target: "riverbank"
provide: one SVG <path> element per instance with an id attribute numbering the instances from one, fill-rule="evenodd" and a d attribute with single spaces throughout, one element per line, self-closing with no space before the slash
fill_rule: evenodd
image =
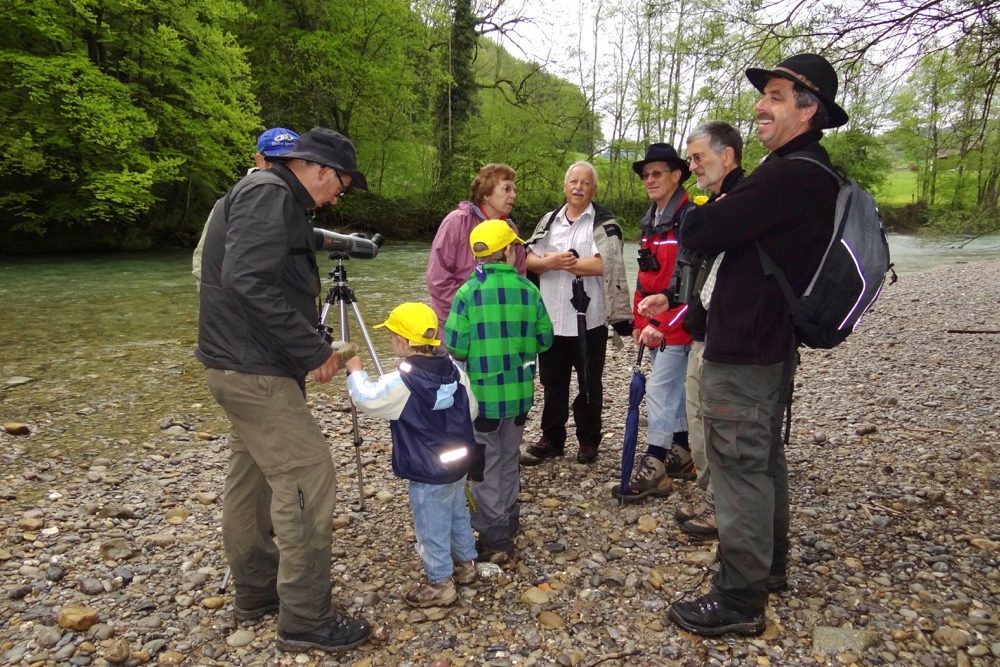
<path id="1" fill-rule="evenodd" d="M 906 275 L 886 292 L 860 332 L 835 351 L 805 351 L 797 380 L 792 441 L 788 451 L 792 509 L 790 591 L 771 597 L 766 635 L 755 639 L 703 639 L 679 632 L 662 618 L 668 604 L 707 587 L 715 545 L 689 541 L 671 519 L 676 504 L 694 499 L 694 484 L 681 482 L 673 496 L 622 509 L 612 502 L 633 356 L 630 347 L 611 353 L 606 373 L 604 450 L 597 464 L 588 468 L 568 459 L 523 470 L 522 524 L 516 568 L 462 591 L 459 603 L 445 610 L 414 611 L 403 605 L 400 589 L 419 575 L 404 484 L 390 475 L 388 430 L 383 423 L 362 418 L 365 510 L 357 510 L 358 487 L 341 382 L 310 389 L 316 414 L 328 435 L 338 464 L 339 502 L 334 531 L 335 597 L 349 612 L 363 614 L 384 629 L 385 639 L 340 656 L 282 654 L 274 648 L 274 618 L 241 627 L 232 622 L 232 590 L 217 592 L 225 567 L 218 528 L 227 448 L 208 405 L 172 398 L 148 423 L 150 437 L 118 441 L 121 453 L 87 460 L 35 443 L 57 439 L 39 418 L 26 438 L 3 434 L 2 518 L 0 663 L 103 665 L 127 655 L 124 664 L 287 665 L 428 665 L 433 657 L 447 657 L 455 665 L 808 665 L 823 664 L 968 665 L 985 667 L 1000 659 L 1000 473 L 997 462 L 1000 385 L 1000 335 L 974 332 L 1000 330 L 1000 261 L 990 260 Z M 72 604 L 93 609 L 97 622 L 86 630 L 61 629 L 57 618 Z M 128 407 L 129 398 L 111 395 L 89 401 Z M 527 443 L 538 437 L 537 409 L 525 435 Z"/>

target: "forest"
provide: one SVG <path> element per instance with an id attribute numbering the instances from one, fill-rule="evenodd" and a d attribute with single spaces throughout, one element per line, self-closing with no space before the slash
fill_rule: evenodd
<path id="1" fill-rule="evenodd" d="M 895 229 L 976 235 L 1000 229 L 1000 113 L 993 103 L 1000 74 L 1000 0 L 780 0 L 585 0 L 569 6 L 578 28 L 563 36 L 527 29 L 555 5 L 501 0 L 15 0 L 0 5 L 0 252 L 16 253 L 193 246 L 212 204 L 251 166 L 256 135 L 266 127 L 332 127 L 353 139 L 371 188 L 320 214 L 324 226 L 380 232 L 390 237 L 429 238 L 443 215 L 468 195 L 469 182 L 482 163 L 506 162 L 517 170 L 516 219 L 527 225 L 560 201 L 564 168 L 577 159 L 593 160 L 601 175 L 598 199 L 633 225 L 647 202 L 629 166 L 651 141 L 669 141 L 683 150 L 685 136 L 700 122 L 716 119 L 731 121 L 747 139 L 744 165 L 749 171 L 766 152 L 754 137 L 753 106 L 758 96 L 742 74 L 748 66 L 769 66 L 798 51 L 822 52 L 841 73 L 839 98 L 852 120 L 824 140 L 836 163 L 877 195 L 888 223 Z M 524 58 L 528 33 L 560 44 L 547 59 Z"/>

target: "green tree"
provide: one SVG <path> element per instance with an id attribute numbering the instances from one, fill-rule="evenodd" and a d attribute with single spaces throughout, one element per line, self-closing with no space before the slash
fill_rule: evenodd
<path id="1" fill-rule="evenodd" d="M 190 0 L 137 3 L 127 0 L 81 0 L 72 4 L 52 2 L 6 3 L 0 9 L 4 38 L 0 56 L 0 74 L 7 83 L 0 93 L 0 107 L 6 120 L 0 134 L 0 210 L 6 230 L 61 238 L 77 228 L 88 242 L 144 244 L 178 226 L 200 224 L 208 202 L 230 184 L 239 164 L 247 162 L 252 129 L 257 125 L 256 105 L 249 93 L 248 71 L 239 48 L 223 27 L 243 10 L 231 0 Z"/>
<path id="2" fill-rule="evenodd" d="M 395 186 L 385 167 L 396 153 L 422 154 L 413 146 L 432 144 L 431 101 L 444 78 L 431 52 L 432 36 L 430 28 L 405 0 L 372 0 L 366 3 L 277 0 L 255 0 L 249 3 L 252 13 L 240 28 L 241 39 L 247 50 L 266 124 L 292 127 L 302 132 L 314 126 L 330 127 L 352 138 L 358 148 L 361 167 L 372 173 L 370 186 L 374 192 L 392 191 Z"/>
<path id="3" fill-rule="evenodd" d="M 452 20 L 448 31 L 445 58 L 448 77 L 439 96 L 437 104 L 437 144 L 440 168 L 440 178 L 444 192 L 452 192 L 465 185 L 465 175 L 473 165 L 469 153 L 470 146 L 465 142 L 465 133 L 468 123 L 477 113 L 477 84 L 473 68 L 479 36 L 477 29 L 477 18 L 474 14 L 472 0 L 452 0 Z M 464 165 L 457 157 L 465 156 Z"/>

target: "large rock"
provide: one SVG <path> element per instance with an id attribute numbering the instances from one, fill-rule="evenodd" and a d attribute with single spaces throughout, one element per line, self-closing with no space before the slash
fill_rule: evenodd
<path id="1" fill-rule="evenodd" d="M 866 649 L 875 645 L 878 641 L 878 635 L 874 632 L 849 628 L 820 626 L 815 628 L 813 632 L 813 653 L 821 655 L 829 655 L 848 651 L 861 653 Z"/>
<path id="2" fill-rule="evenodd" d="M 58 613 L 57 620 L 59 626 L 64 628 L 81 631 L 87 630 L 99 621 L 99 613 L 95 610 L 88 607 L 73 605 L 68 605 L 61 608 Z"/>

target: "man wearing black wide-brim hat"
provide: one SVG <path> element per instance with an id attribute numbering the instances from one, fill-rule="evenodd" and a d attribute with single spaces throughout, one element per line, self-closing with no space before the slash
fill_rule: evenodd
<path id="1" fill-rule="evenodd" d="M 832 230 L 839 184 L 820 166 L 791 156 L 809 157 L 829 165 L 829 156 L 820 143 L 823 129 L 842 126 L 849 118 L 835 100 L 838 86 L 836 73 L 827 60 L 816 54 L 800 54 L 785 59 L 772 69 L 748 68 L 746 76 L 762 95 L 755 108 L 759 139 L 771 151 L 760 166 L 725 197 L 695 209 L 681 225 L 681 244 L 706 254 L 726 253 L 707 280 L 710 297 L 702 382 L 702 410 L 719 536 L 720 568 L 707 595 L 671 606 L 668 617 L 685 630 L 704 635 L 761 634 L 768 594 L 788 588 L 787 564 L 789 515 L 786 461 L 781 434 L 782 416 L 788 404 L 797 355 L 789 307 L 775 278 L 765 275 L 757 245 L 784 271 L 795 293 L 801 295 L 819 264 Z"/>
<path id="2" fill-rule="evenodd" d="M 341 650 L 363 643 L 372 631 L 367 621 L 342 616 L 331 603 L 331 523 L 336 495 L 335 471 L 328 445 L 304 398 L 305 378 L 310 371 L 317 382 L 328 382 L 357 348 L 348 343 L 327 343 L 318 331 L 317 301 L 321 286 L 313 245 L 311 210 L 339 200 L 350 187 L 366 187 L 365 177 L 357 168 L 354 145 L 340 133 L 316 127 L 300 137 L 292 150 L 272 158 L 273 168 L 248 174 L 214 207 L 206 234 L 202 260 L 198 345 L 194 355 L 205 365 L 208 387 L 231 421 L 230 454 L 223 508 L 223 542 L 235 584 L 234 615 L 238 621 L 249 621 L 277 611 L 277 642 L 285 649 Z"/>

